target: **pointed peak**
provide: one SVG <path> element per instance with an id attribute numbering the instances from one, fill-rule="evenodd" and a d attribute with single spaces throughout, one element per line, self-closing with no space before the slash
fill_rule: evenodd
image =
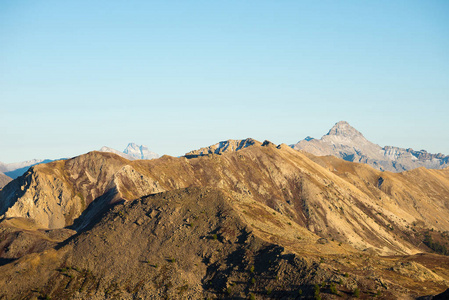
<path id="1" fill-rule="evenodd" d="M 147 146 L 143 145 L 138 145 L 135 143 L 129 143 L 128 145 L 123 152 L 124 153 L 133 157 L 136 159 L 152 159 L 157 158 L 160 156 L 159 155 L 149 150 Z"/>
<path id="2" fill-rule="evenodd" d="M 329 131 L 326 135 L 331 136 L 335 136 L 354 137 L 359 136 L 363 137 L 362 133 L 358 131 L 347 122 L 345 121 L 340 121 L 335 124 Z"/>
<path id="3" fill-rule="evenodd" d="M 126 148 L 139 148 L 139 147 L 136 143 L 132 142 L 130 144 L 129 142 Z"/>

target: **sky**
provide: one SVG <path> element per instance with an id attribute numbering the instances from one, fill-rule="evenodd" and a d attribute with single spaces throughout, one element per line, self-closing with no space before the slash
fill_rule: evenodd
<path id="1" fill-rule="evenodd" d="M 77 1 L 1 0 L 0 8 L 0 162 L 8 163 L 34 159 L 73 157 L 106 146 L 121 150 L 130 142 L 147 145 L 153 152 L 175 156 L 224 140 L 248 138 L 292 144 L 308 136 L 321 137 L 338 121 L 346 120 L 369 140 L 382 146 L 389 145 L 449 154 L 449 1 L 298 1 L 233 0 L 223 1 Z"/>

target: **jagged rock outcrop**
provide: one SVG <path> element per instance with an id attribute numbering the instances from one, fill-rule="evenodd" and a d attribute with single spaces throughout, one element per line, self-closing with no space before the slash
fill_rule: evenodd
<path id="1" fill-rule="evenodd" d="M 250 146 L 255 145 L 260 145 L 261 143 L 257 141 L 249 138 L 242 140 L 232 140 L 222 141 L 216 144 L 196 150 L 191 151 L 185 154 L 185 157 L 190 158 L 207 155 L 212 154 L 219 154 L 238 151 Z"/>
<path id="2" fill-rule="evenodd" d="M 424 167 L 434 169 L 442 169 L 449 166 L 449 157 L 442 154 L 430 154 L 424 150 L 416 151 L 410 148 L 406 149 L 389 146 L 382 147 L 367 140 L 361 133 L 344 121 L 340 121 L 333 126 L 328 133 L 320 139 L 314 139 L 309 137 L 290 146 L 296 150 L 302 150 L 318 156 L 332 155 L 348 161 L 368 164 L 377 169 L 395 172 L 400 172 L 420 167 Z"/>

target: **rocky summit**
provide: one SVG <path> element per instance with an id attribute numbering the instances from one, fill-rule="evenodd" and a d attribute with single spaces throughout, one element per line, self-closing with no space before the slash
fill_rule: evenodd
<path id="1" fill-rule="evenodd" d="M 331 156 L 317 156 L 293 149 L 289 146 L 251 140 L 230 141 L 178 158 L 167 156 L 152 160 L 128 160 L 115 154 L 95 151 L 67 160 L 34 166 L 23 176 L 13 181 L 0 191 L 0 299 L 203 299 L 207 298 L 230 299 L 429 299 L 445 292 L 449 285 L 449 169 L 433 170 L 421 168 L 401 173 L 382 172 L 365 164 L 353 163 Z M 350 132 L 336 128 L 335 135 L 343 139 L 364 138 L 358 131 Z"/>
<path id="2" fill-rule="evenodd" d="M 416 151 L 410 148 L 406 149 L 397 147 L 389 146 L 382 147 L 367 140 L 360 132 L 344 121 L 340 121 L 331 128 L 328 133 L 323 136 L 319 139 L 308 137 L 290 146 L 296 150 L 302 150 L 318 156 L 332 155 L 348 161 L 368 164 L 377 169 L 382 170 L 396 172 L 400 172 L 420 167 L 424 167 L 432 169 L 442 169 L 449 166 L 449 156 L 441 154 L 431 154 L 424 150 Z"/>
<path id="3" fill-rule="evenodd" d="M 191 151 L 185 154 L 185 157 L 190 158 L 207 155 L 214 154 L 220 154 L 228 152 L 233 152 L 241 150 L 245 148 L 256 144 L 260 145 L 261 143 L 257 141 L 249 138 L 242 140 L 232 140 L 222 141 L 216 144 L 196 150 Z"/>

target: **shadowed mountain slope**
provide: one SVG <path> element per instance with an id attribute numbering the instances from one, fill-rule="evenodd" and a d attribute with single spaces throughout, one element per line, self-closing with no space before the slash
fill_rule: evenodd
<path id="1" fill-rule="evenodd" d="M 0 189 L 1 189 L 5 186 L 11 181 L 13 181 L 11 180 L 13 179 L 8 176 L 0 172 Z"/>
<path id="2" fill-rule="evenodd" d="M 242 299 L 254 297 L 258 299 L 293 299 L 301 295 L 310 298 L 319 293 L 323 299 L 336 299 L 334 292 L 347 298 L 357 287 L 363 299 L 378 295 L 378 299 L 404 299 L 443 291 L 449 277 L 445 269 L 435 269 L 435 261 L 446 269 L 449 265 L 449 258 L 429 255 L 381 258 L 332 241 L 324 242 L 316 235 L 248 195 L 211 188 L 186 188 L 144 197 L 131 202 L 116 203 L 85 231 L 76 235 L 56 248 L 26 255 L 11 263 L 0 266 L 0 296 L 9 299 L 53 298 L 64 299 L 133 299 L 137 298 L 154 299 L 168 298 L 175 299 L 231 298 Z"/>
<path id="3" fill-rule="evenodd" d="M 312 160 L 321 160 L 292 149 L 286 145 L 276 146 L 268 142 L 254 144 L 238 151 L 209 155 L 190 159 L 165 156 L 157 160 L 143 161 L 129 161 L 110 153 L 93 152 L 65 161 L 60 161 L 34 167 L 24 176 L 8 185 L 0 194 L 1 212 L 5 217 L 25 217 L 34 219 L 41 226 L 55 229 L 74 224 L 73 228 L 79 230 L 91 223 L 110 204 L 122 200 L 129 201 L 154 193 L 195 186 L 220 188 L 247 196 L 273 209 L 297 224 L 324 238 L 350 244 L 360 250 L 367 249 L 383 254 L 412 254 L 429 249 L 422 243 L 424 231 L 432 229 L 440 231 L 449 231 L 447 198 L 449 186 L 447 170 L 432 170 L 432 176 L 423 175 L 383 173 L 361 164 L 349 164 L 341 160 L 331 169 L 322 161 L 317 163 Z M 350 173 L 345 168 L 354 169 Z"/>

